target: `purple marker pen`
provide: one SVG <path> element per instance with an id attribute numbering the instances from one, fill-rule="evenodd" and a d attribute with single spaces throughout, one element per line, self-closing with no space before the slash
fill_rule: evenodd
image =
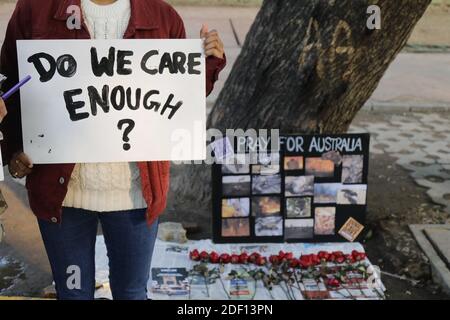
<path id="1" fill-rule="evenodd" d="M 32 77 L 29 75 L 23 79 L 17 84 L 4 94 L 2 95 L 2 99 L 5 100 L 6 100 L 15 93 L 24 85 L 29 81 L 30 81 Z"/>

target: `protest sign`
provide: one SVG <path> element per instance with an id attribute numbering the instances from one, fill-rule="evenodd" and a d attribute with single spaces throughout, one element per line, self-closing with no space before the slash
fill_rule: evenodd
<path id="1" fill-rule="evenodd" d="M 79 163 L 170 160 L 200 160 L 205 158 L 206 115 L 205 100 L 205 59 L 201 40 L 159 40 L 28 40 L 18 41 L 18 56 L 20 77 L 32 76 L 30 83 L 21 89 L 21 106 L 24 150 L 32 159 L 34 163 Z"/>
<path id="2" fill-rule="evenodd" d="M 345 134 L 341 135 L 289 135 L 279 137 L 279 150 L 275 153 L 268 143 L 258 143 L 258 150 L 251 149 L 251 143 L 246 143 L 245 154 L 237 152 L 240 144 L 234 143 L 235 161 L 213 165 L 213 193 L 213 240 L 218 243 L 321 242 L 355 241 L 361 238 L 364 227 L 367 203 L 369 151 L 370 136 L 366 134 Z M 256 152 L 255 162 L 251 161 L 250 152 Z"/>

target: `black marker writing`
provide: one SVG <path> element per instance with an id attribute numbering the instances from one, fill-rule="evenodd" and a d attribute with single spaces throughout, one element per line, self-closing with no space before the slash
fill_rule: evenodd
<path id="1" fill-rule="evenodd" d="M 27 61 L 33 64 L 36 70 L 39 74 L 41 82 L 47 82 L 51 80 L 54 76 L 57 70 L 62 77 L 69 78 L 74 76 L 77 70 L 77 63 L 73 56 L 69 55 L 70 54 L 63 55 L 56 59 L 52 56 L 46 53 L 41 52 L 33 55 L 29 57 Z M 43 60 L 49 64 L 49 68 L 47 70 L 43 64 Z"/>

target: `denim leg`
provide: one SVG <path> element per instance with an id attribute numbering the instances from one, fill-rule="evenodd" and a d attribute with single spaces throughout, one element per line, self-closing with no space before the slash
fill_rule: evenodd
<path id="1" fill-rule="evenodd" d="M 108 254 L 109 261 L 110 285 L 114 300 L 147 300 L 147 286 L 153 250 L 157 234 L 158 226 L 158 221 L 149 227 L 146 220 L 145 209 L 134 210 L 100 214 L 99 216 L 104 236 Z"/>
<path id="2" fill-rule="evenodd" d="M 63 208 L 62 221 L 61 225 L 48 222 L 44 220 L 38 219 L 39 226 L 51 267 L 54 280 L 56 285 L 57 297 L 61 300 L 90 300 L 94 299 L 95 285 L 95 245 L 98 222 L 98 218 L 97 214 L 78 209 L 70 208 Z M 78 282 L 81 286 L 76 286 Z"/>

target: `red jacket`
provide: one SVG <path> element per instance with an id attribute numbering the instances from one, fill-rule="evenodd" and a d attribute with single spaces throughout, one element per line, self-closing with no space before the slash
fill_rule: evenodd
<path id="1" fill-rule="evenodd" d="M 19 0 L 9 24 L 1 53 L 0 72 L 8 77 L 3 89 L 8 89 L 18 82 L 18 71 L 16 45 L 16 40 L 23 39 L 89 39 L 90 35 L 84 23 L 80 30 L 69 30 L 66 25 L 68 17 L 67 8 L 71 5 L 80 5 L 80 0 Z M 55 165 L 35 165 L 32 173 L 27 178 L 27 187 L 31 209 L 37 217 L 56 223 L 61 223 L 62 204 L 65 198 L 69 181 L 75 164 L 57 164 Z M 171 6 L 160 0 L 131 0 L 131 21 L 123 37 L 127 39 L 145 39 L 186 38 L 183 20 Z M 147 220 L 150 225 L 162 212 L 166 206 L 167 194 L 169 186 L 169 162 L 139 162 L 138 166 L 140 170 L 143 195 L 148 206 L 147 213 Z M 4 138 L 2 145 L 4 163 L 8 165 L 13 153 L 23 150 L 20 108 L 20 98 L 17 94 L 6 102 L 8 114 L 1 126 Z M 207 95 L 211 92 L 220 72 L 226 64 L 225 59 L 208 57 L 206 67 L 207 71 L 206 77 Z"/>

